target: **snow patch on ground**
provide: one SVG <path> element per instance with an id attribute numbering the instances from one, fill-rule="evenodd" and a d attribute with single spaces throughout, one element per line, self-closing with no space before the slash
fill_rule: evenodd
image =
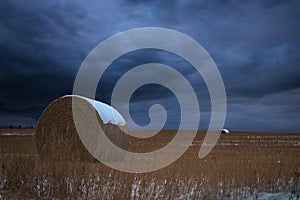
<path id="1" fill-rule="evenodd" d="M 237 199 L 256 200 L 290 200 L 297 199 L 297 195 L 289 193 L 269 193 L 263 192 L 256 195 L 252 195 L 246 196 L 246 198 L 242 196 L 236 196 L 224 197 L 220 197 L 220 199 L 231 200 Z M 184 200 L 195 199 L 194 195 L 193 197 L 193 192 L 195 191 L 191 191 L 190 193 L 186 194 L 179 195 L 179 196 L 174 199 L 176 200 Z M 201 193 L 199 193 L 195 196 L 201 198 Z"/>
<path id="2" fill-rule="evenodd" d="M 252 196 L 247 198 L 247 200 L 251 200 L 255 199 L 260 200 L 283 200 L 287 199 L 288 200 L 292 199 L 296 199 L 296 196 L 291 194 L 292 193 L 269 193 L 261 192 L 263 193 L 259 193 L 257 198 L 255 198 Z"/>
<path id="3" fill-rule="evenodd" d="M 32 133 L 24 134 L 25 133 L 0 133 L 0 136 L 33 136 L 36 134 Z"/>

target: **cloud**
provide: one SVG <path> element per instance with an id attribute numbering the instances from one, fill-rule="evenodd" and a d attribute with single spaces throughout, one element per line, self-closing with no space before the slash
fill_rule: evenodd
<path id="1" fill-rule="evenodd" d="M 77 66 L 80 65 L 82 54 L 75 45 L 80 39 L 79 30 L 80 19 L 84 16 L 84 12 L 78 4 L 61 4 L 55 1 L 46 3 L 47 2 L 30 1 L 26 2 L 20 1 L 1 1 L 1 12 L 0 34 L 1 40 L 0 44 L 1 74 L 0 84 L 1 92 L 0 97 L 3 102 L 0 113 L 3 117 L 12 114 L 19 116 L 29 116 L 36 120 L 43 109 L 54 99 L 65 93 L 70 93 Z"/>
<path id="2" fill-rule="evenodd" d="M 22 118 L 36 121 L 44 108 L 53 100 L 62 95 L 71 93 L 77 71 L 84 58 L 97 44 L 115 33 L 133 28 L 147 26 L 156 26 L 170 28 L 185 33 L 200 43 L 205 48 L 215 61 L 223 77 L 228 99 L 227 126 L 232 129 L 251 129 L 257 126 L 257 130 L 288 131 L 299 132 L 300 127 L 297 122 L 298 113 L 300 109 L 295 103 L 299 98 L 293 93 L 300 89 L 300 70 L 299 66 L 300 44 L 298 20 L 300 16 L 300 4 L 298 0 L 278 1 L 198 1 L 194 0 L 169 2 L 156 0 L 152 1 L 132 0 L 118 1 L 37 1 L 5 0 L 0 2 L 0 63 L 1 67 L 0 80 L 0 112 L 2 124 L 8 122 L 14 123 L 14 119 L 19 122 Z M 203 81 L 186 61 L 179 57 L 169 53 L 151 50 L 141 50 L 124 55 L 114 62 L 102 80 L 102 84 L 106 87 L 97 89 L 97 99 L 109 103 L 112 89 L 118 78 L 134 66 L 149 62 L 157 62 L 172 66 L 185 75 L 197 93 L 201 102 L 200 106 L 204 117 L 209 118 L 210 104 L 207 90 Z M 141 116 L 142 102 L 152 102 L 150 93 L 158 88 L 148 86 L 149 92 L 145 95 L 137 93 L 132 102 L 137 107 L 132 115 Z M 157 96 L 163 104 L 167 103 L 173 95 L 162 92 Z M 173 127 L 177 122 L 173 116 L 179 113 L 174 109 L 168 108 L 171 115 L 168 127 Z M 202 120 L 208 123 L 208 119 Z"/>

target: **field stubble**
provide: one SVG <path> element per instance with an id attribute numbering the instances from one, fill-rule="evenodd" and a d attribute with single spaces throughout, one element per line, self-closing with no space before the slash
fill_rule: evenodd
<path id="1" fill-rule="evenodd" d="M 275 193 L 280 192 L 289 193 L 296 198 L 300 191 L 300 135 L 238 132 L 234 132 L 229 135 L 222 135 L 214 149 L 203 159 L 198 159 L 198 154 L 205 132 L 199 131 L 192 145 L 184 155 L 168 167 L 149 173 L 133 174 L 120 172 L 97 162 L 90 162 L 48 161 L 41 158 L 36 150 L 34 130 L 26 130 L 3 129 L 0 133 L 0 161 L 1 165 L 0 172 L 0 198 L 64 198 L 111 199 L 235 199 L 243 199 L 250 196 L 256 199 L 260 192 L 266 192 Z M 129 150 L 135 152 L 149 152 L 164 146 L 173 138 L 175 131 L 166 130 L 148 139 L 131 139 Z M 9 133 L 17 133 L 15 135 Z"/>

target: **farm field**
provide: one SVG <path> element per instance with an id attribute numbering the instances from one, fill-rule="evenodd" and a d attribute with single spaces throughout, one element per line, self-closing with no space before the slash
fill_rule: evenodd
<path id="1" fill-rule="evenodd" d="M 91 162 L 47 161 L 40 157 L 36 147 L 34 129 L 0 129 L 0 199 L 26 199 L 30 198 L 89 199 L 263 199 L 267 198 L 290 199 L 299 199 L 300 191 L 300 134 L 283 134 L 261 133 L 234 131 L 228 135 L 222 135 L 213 150 L 204 159 L 198 159 L 198 153 L 206 132 L 199 130 L 193 143 L 182 157 L 169 166 L 155 172 L 136 174 L 120 172 L 110 168 L 98 162 Z M 164 146 L 174 137 L 176 131 L 165 130 L 148 139 L 135 139 L 130 141 L 129 150 L 135 152 L 149 152 Z"/>

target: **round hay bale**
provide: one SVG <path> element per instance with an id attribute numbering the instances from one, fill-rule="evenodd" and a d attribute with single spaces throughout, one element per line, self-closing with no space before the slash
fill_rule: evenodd
<path id="1" fill-rule="evenodd" d="M 230 134 L 230 131 L 227 129 L 223 128 L 221 131 L 222 134 Z"/>
<path id="2" fill-rule="evenodd" d="M 127 127 L 124 120 L 124 124 L 119 124 L 101 112 L 101 107 L 96 107 L 92 102 L 103 104 L 90 99 L 85 98 L 78 96 L 71 95 L 67 96 L 64 96 L 53 101 L 45 110 L 42 114 L 38 122 L 36 130 L 36 145 L 42 159 L 56 161 L 97 161 L 84 146 L 79 136 L 73 119 L 72 106 L 76 106 L 77 114 L 83 119 L 81 124 L 87 131 L 91 129 L 99 128 L 99 124 L 103 131 L 110 141 L 121 148 L 127 150 L 129 142 L 128 137 L 126 133 Z M 93 123 L 91 128 L 90 122 L 88 125 L 84 123 L 88 119 L 90 112 L 95 112 L 97 117 L 95 118 L 98 122 L 100 124 Z M 96 139 L 91 137 L 89 140 L 93 142 Z M 75 99 L 78 104 L 71 104 Z M 117 160 L 121 157 L 116 158 L 109 158 L 112 160 Z"/>

